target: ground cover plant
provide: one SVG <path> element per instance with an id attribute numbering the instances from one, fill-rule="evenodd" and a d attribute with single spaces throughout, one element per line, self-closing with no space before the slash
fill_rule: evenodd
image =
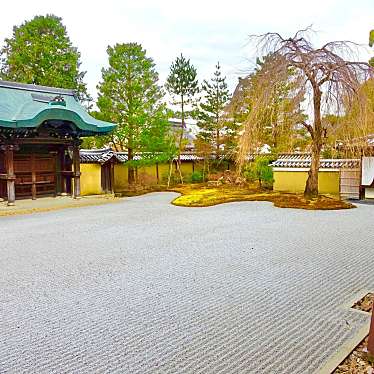
<path id="1" fill-rule="evenodd" d="M 274 192 L 271 190 L 263 190 L 256 187 L 243 187 L 223 186 L 211 187 L 203 185 L 187 185 L 174 187 L 173 191 L 183 194 L 172 201 L 175 206 L 194 207 L 202 207 L 211 206 L 224 203 L 243 201 L 265 201 L 272 202 L 276 207 L 283 208 L 291 208 L 313 210 L 334 210 L 355 208 L 353 204 L 332 197 L 320 195 L 316 198 L 309 199 L 305 198 L 303 194 L 297 194 Z"/>
<path id="2" fill-rule="evenodd" d="M 272 175 L 262 171 L 268 167 L 268 162 L 266 159 L 265 166 L 262 162 L 257 164 L 250 170 L 251 174 L 257 174 L 252 178 L 246 179 L 235 173 L 228 170 L 222 173 L 210 174 L 208 182 L 202 184 L 201 172 L 195 172 L 187 178 L 190 183 L 186 184 L 177 184 L 170 188 L 165 184 L 131 186 L 127 190 L 121 191 L 120 196 L 133 196 L 140 195 L 151 192 L 157 192 L 168 191 L 181 193 L 181 195 L 173 200 L 172 204 L 177 206 L 192 207 L 203 207 L 212 206 L 224 203 L 244 201 L 265 201 L 272 202 L 276 207 L 285 208 L 291 208 L 313 210 L 334 210 L 355 208 L 353 204 L 339 199 L 338 197 L 321 195 L 315 198 L 308 198 L 301 194 L 289 193 L 273 191 L 271 185 Z"/>

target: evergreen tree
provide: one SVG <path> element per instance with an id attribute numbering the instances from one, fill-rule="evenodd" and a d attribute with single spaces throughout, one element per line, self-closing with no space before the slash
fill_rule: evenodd
<path id="1" fill-rule="evenodd" d="M 194 66 L 181 54 L 172 64 L 170 68 L 170 72 L 165 85 L 166 89 L 173 98 L 173 105 L 179 105 L 181 110 L 181 116 L 182 124 L 179 136 L 178 149 L 178 167 L 180 174 L 182 184 L 183 180 L 180 170 L 180 163 L 181 165 L 180 156 L 182 151 L 184 131 L 186 127 L 185 121 L 186 111 L 186 106 L 190 105 L 194 103 L 195 96 L 199 90 L 198 87 L 197 72 Z"/>
<path id="2" fill-rule="evenodd" d="M 1 50 L 1 78 L 6 80 L 71 89 L 76 90 L 78 95 L 81 100 L 89 100 L 85 83 L 83 81 L 85 73 L 80 71 L 80 54 L 72 44 L 67 34 L 66 28 L 62 23 L 62 19 L 53 15 L 47 15 L 45 16 L 35 16 L 31 21 L 25 21 L 21 26 L 14 26 L 12 38 L 5 39 L 5 44 Z"/>
<path id="3" fill-rule="evenodd" d="M 162 158 L 169 158 L 170 142 L 170 126 L 168 120 L 168 112 L 165 105 L 161 100 L 164 94 L 158 83 L 158 74 L 155 69 L 155 65 L 152 58 L 146 56 L 146 52 L 139 43 L 128 43 L 126 44 L 117 44 L 113 47 L 109 46 L 107 50 L 109 58 L 109 67 L 102 70 L 102 81 L 98 84 L 99 95 L 97 103 L 102 117 L 117 124 L 117 128 L 111 136 L 113 142 L 118 150 L 126 150 L 129 162 L 128 175 L 129 185 L 135 182 L 134 166 L 138 163 L 133 158 L 138 153 L 142 153 L 142 159 L 148 158 L 148 161 L 163 161 Z"/>
<path id="4" fill-rule="evenodd" d="M 205 142 L 210 145 L 215 154 L 217 159 L 219 158 L 222 146 L 225 144 L 225 138 L 228 133 L 228 122 L 223 116 L 225 107 L 229 99 L 229 93 L 226 82 L 226 77 L 222 77 L 219 61 L 216 66 L 216 70 L 213 77 L 210 81 L 204 80 L 202 86 L 203 97 L 198 109 L 198 126 L 200 130 L 198 137 Z"/>

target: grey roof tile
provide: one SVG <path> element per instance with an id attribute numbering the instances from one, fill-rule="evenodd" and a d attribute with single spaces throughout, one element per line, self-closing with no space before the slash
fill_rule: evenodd
<path id="1" fill-rule="evenodd" d="M 87 149 L 80 149 L 80 159 L 81 163 L 98 163 L 103 164 L 109 160 L 114 157 L 119 162 L 123 162 L 123 163 L 128 161 L 127 153 L 123 152 L 118 152 L 112 151 L 109 147 L 104 149 L 99 149 L 95 150 Z M 181 156 L 181 161 L 200 161 L 204 158 L 193 153 L 182 153 Z M 134 155 L 134 160 L 141 160 L 141 154 Z"/>
<path id="2" fill-rule="evenodd" d="M 278 159 L 271 164 L 275 168 L 309 168 L 311 165 L 311 154 L 307 153 L 303 153 L 299 154 L 283 154 L 279 155 Z M 360 165 L 360 159 L 320 159 L 320 168 L 327 169 L 353 168 L 358 168 Z"/>

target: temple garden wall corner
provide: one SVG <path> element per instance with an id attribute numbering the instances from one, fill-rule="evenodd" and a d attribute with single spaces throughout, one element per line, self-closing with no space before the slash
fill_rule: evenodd
<path id="1" fill-rule="evenodd" d="M 123 152 L 115 152 L 110 149 L 100 149 L 94 150 L 80 149 L 82 195 L 91 195 L 109 193 L 119 193 L 128 189 L 128 177 L 127 154 Z M 135 171 L 137 184 L 149 186 L 159 184 L 165 184 L 168 176 L 170 165 L 169 163 L 157 163 L 149 165 L 137 167 Z M 202 169 L 202 159 L 198 156 L 192 153 L 185 153 L 181 155 L 181 169 L 182 173 L 185 177 L 190 175 L 194 172 Z M 172 168 L 176 171 L 176 163 L 174 159 L 172 163 Z M 137 155 L 134 160 L 140 160 L 141 155 Z"/>
<path id="2" fill-rule="evenodd" d="M 327 195 L 333 195 L 339 197 L 353 199 L 359 199 L 361 196 L 361 185 L 360 181 L 361 173 L 361 163 L 360 159 L 321 159 L 320 163 L 319 178 L 319 193 Z M 282 154 L 277 160 L 272 163 L 273 168 L 274 182 L 273 187 L 275 191 L 297 193 L 303 193 L 308 175 L 309 167 L 310 169 L 311 158 L 310 154 Z"/>

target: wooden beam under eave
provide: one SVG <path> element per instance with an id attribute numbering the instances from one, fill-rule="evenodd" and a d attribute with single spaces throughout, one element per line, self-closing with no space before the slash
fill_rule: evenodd
<path id="1" fill-rule="evenodd" d="M 69 139 L 49 138 L 17 138 L 12 142 L 15 144 L 23 145 L 27 144 L 34 145 L 72 145 L 73 141 L 73 139 Z"/>
<path id="2" fill-rule="evenodd" d="M 79 143 L 75 142 L 73 146 L 73 170 L 74 186 L 73 197 L 76 199 L 80 198 L 81 191 L 80 186 L 80 174 L 81 176 L 80 167 L 80 160 L 79 147 Z"/>

